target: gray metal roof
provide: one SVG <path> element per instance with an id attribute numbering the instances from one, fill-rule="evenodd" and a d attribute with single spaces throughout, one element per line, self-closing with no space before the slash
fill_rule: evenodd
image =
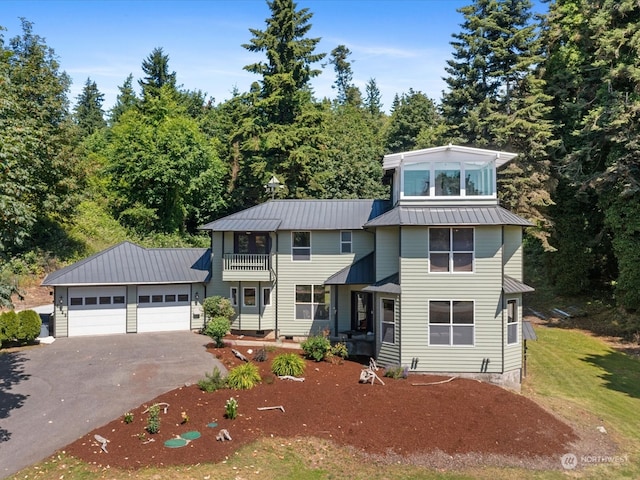
<path id="1" fill-rule="evenodd" d="M 211 257 L 209 249 L 199 248 L 165 248 L 147 249 L 129 242 L 123 242 L 50 274 L 43 280 L 42 285 L 57 286 L 147 284 L 190 283 L 200 283 L 208 281 L 211 268 Z"/>
<path id="2" fill-rule="evenodd" d="M 272 200 L 238 212 L 214 221 L 199 228 L 203 230 L 222 231 L 265 231 L 288 230 L 350 230 L 361 229 L 366 222 L 382 214 L 388 207 L 388 201 L 365 199 L 313 200 Z"/>
<path id="3" fill-rule="evenodd" d="M 397 294 L 401 294 L 401 288 L 399 282 L 399 273 L 395 273 L 369 286 L 364 288 L 363 291 L 374 292 Z"/>
<path id="4" fill-rule="evenodd" d="M 374 254 L 373 252 L 358 260 L 352 264 L 342 269 L 327 279 L 323 284 L 332 285 L 361 284 L 370 284 L 375 280 L 374 269 Z"/>
<path id="5" fill-rule="evenodd" d="M 402 205 L 395 208 L 366 223 L 364 227 L 397 226 L 416 226 L 447 225 L 451 226 L 462 225 L 513 225 L 526 227 L 534 225 L 521 217 L 499 206 L 449 207 L 406 206 Z"/>
<path id="6" fill-rule="evenodd" d="M 503 283 L 503 291 L 508 294 L 534 292 L 535 290 L 534 288 L 527 285 L 526 284 L 504 274 Z"/>
<path id="7" fill-rule="evenodd" d="M 522 329 L 523 339 L 526 340 L 537 340 L 537 335 L 536 335 L 531 323 L 528 321 L 522 321 Z"/>

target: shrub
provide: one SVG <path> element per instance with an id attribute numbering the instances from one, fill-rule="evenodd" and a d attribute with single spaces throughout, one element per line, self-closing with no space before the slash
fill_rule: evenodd
<path id="1" fill-rule="evenodd" d="M 134 417 L 133 413 L 129 412 L 128 412 L 123 415 L 123 420 L 125 424 L 130 424 L 133 422 L 134 418 Z"/>
<path id="2" fill-rule="evenodd" d="M 266 348 L 260 348 L 262 349 L 257 350 L 253 358 L 254 361 L 258 362 L 262 362 L 266 361 L 268 356 Z"/>
<path id="3" fill-rule="evenodd" d="M 17 338 L 19 334 L 19 323 L 18 316 L 15 311 L 11 310 L 0 314 L 0 342 L 3 343 L 11 342 Z"/>
<path id="4" fill-rule="evenodd" d="M 147 424 L 146 428 L 147 432 L 151 434 L 155 434 L 159 432 L 160 426 L 160 406 L 156 404 L 149 407 L 148 413 Z"/>
<path id="5" fill-rule="evenodd" d="M 344 342 L 339 342 L 332 346 L 330 352 L 333 355 L 341 358 L 344 359 L 348 358 L 348 351 L 347 346 Z"/>
<path id="6" fill-rule="evenodd" d="M 16 337 L 19 342 L 31 342 L 40 335 L 42 322 L 38 313 L 33 310 L 24 310 L 17 314 L 19 325 L 18 335 Z"/>
<path id="7" fill-rule="evenodd" d="M 301 347 L 307 357 L 319 362 L 325 359 L 331 348 L 330 340 L 324 335 L 314 335 L 316 336 L 311 336 L 301 343 Z"/>
<path id="8" fill-rule="evenodd" d="M 226 387 L 226 379 L 222 375 L 220 371 L 217 367 L 214 367 L 212 374 L 205 373 L 205 378 L 198 381 L 197 386 L 202 390 L 206 392 L 212 392 Z"/>
<path id="9" fill-rule="evenodd" d="M 228 387 L 237 390 L 250 389 L 257 385 L 261 380 L 257 366 L 252 363 L 245 363 L 229 371 L 227 378 L 227 383 Z"/>
<path id="10" fill-rule="evenodd" d="M 294 353 L 285 353 L 275 357 L 272 363 L 271 370 L 275 375 L 281 376 L 285 376 L 287 375 L 297 377 L 303 374 L 306 366 L 304 360 L 298 355 Z"/>
<path id="11" fill-rule="evenodd" d="M 230 320 L 235 316 L 235 310 L 229 299 L 221 296 L 206 297 L 202 305 L 206 317 L 212 319 L 218 317 L 223 317 Z"/>
<path id="12" fill-rule="evenodd" d="M 205 328 L 204 333 L 210 337 L 215 341 L 217 347 L 223 347 L 224 345 L 222 338 L 229 332 L 230 328 L 230 322 L 227 318 L 223 317 L 216 317 L 207 323 Z"/>
<path id="13" fill-rule="evenodd" d="M 408 374 L 408 368 L 398 365 L 386 367 L 385 371 L 384 376 L 395 379 L 407 378 Z"/>
<path id="14" fill-rule="evenodd" d="M 225 406 L 225 416 L 229 419 L 233 420 L 237 417 L 238 409 L 238 403 L 236 399 L 234 398 L 230 398 L 226 401 Z"/>

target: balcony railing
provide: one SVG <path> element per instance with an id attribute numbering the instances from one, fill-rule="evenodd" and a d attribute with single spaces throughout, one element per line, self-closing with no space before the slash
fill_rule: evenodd
<path id="1" fill-rule="evenodd" d="M 270 271 L 270 254 L 224 254 L 224 271 L 249 272 L 266 272 Z"/>

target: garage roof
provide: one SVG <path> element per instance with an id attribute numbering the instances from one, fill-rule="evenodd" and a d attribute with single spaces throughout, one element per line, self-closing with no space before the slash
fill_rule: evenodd
<path id="1" fill-rule="evenodd" d="M 48 275 L 41 284 L 48 286 L 109 285 L 138 284 L 204 283 L 209 280 L 211 263 L 211 250 L 202 248 L 156 248 L 148 249 L 126 241 L 105 250 Z"/>

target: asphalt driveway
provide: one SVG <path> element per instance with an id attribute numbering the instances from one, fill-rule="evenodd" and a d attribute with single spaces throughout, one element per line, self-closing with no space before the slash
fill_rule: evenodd
<path id="1" fill-rule="evenodd" d="M 195 383 L 216 366 L 224 372 L 224 367 L 203 347 L 210 341 L 207 337 L 191 332 L 169 332 L 56 339 L 51 345 L 42 345 L 10 353 L 0 353 L 0 478 L 4 478 L 27 466 L 40 461 L 89 431 L 110 421 L 131 409 L 165 392 L 189 383 Z"/>

